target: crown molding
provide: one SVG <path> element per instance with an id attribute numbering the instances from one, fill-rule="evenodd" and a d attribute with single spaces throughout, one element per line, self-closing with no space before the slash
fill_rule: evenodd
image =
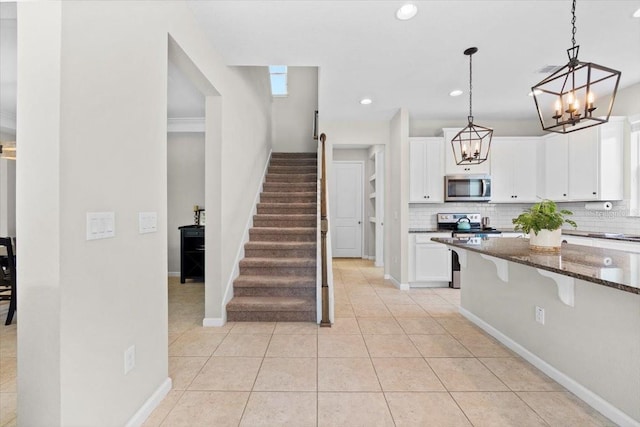
<path id="1" fill-rule="evenodd" d="M 205 132 L 205 117 L 192 117 L 190 118 L 168 118 L 167 125 L 167 132 L 170 133 L 184 132 L 189 133 L 201 133 Z"/>

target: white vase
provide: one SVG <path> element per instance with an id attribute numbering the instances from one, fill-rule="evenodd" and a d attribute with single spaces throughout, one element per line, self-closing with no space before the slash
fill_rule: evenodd
<path id="1" fill-rule="evenodd" d="M 545 229 L 539 231 L 537 235 L 532 230 L 529 234 L 530 249 L 543 252 L 558 252 L 561 250 L 562 234 L 562 229 L 557 229 L 552 231 Z"/>

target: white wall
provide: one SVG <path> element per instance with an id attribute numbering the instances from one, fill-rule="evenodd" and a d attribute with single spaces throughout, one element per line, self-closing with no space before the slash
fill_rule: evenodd
<path id="1" fill-rule="evenodd" d="M 8 236 L 15 237 L 16 225 L 15 220 L 16 200 L 15 191 L 16 169 L 16 160 L 0 159 L 0 236 Z M 5 142 L 15 141 L 15 134 L 9 131 L 5 132 L 0 131 L 0 142 Z"/>
<path id="2" fill-rule="evenodd" d="M 388 145 L 390 134 L 390 121 L 331 121 L 321 120 L 320 127 L 320 133 L 325 133 L 327 138 L 327 166 L 328 188 L 331 188 L 332 170 L 331 171 L 332 162 L 336 157 L 353 155 L 365 161 L 365 165 L 370 168 L 367 150 L 373 145 L 384 146 Z M 365 245 L 365 251 L 371 256 L 375 256 L 371 231 L 367 221 L 369 213 L 365 213 L 365 219 L 366 239 L 369 239 Z M 365 189 L 368 188 L 368 177 L 373 173 L 365 170 Z M 365 193 L 365 205 L 368 210 L 368 189 Z M 345 154 L 350 152 L 359 154 Z M 378 189 L 378 191 L 387 191 L 386 190 Z M 362 155 L 360 151 L 366 151 Z"/>
<path id="3" fill-rule="evenodd" d="M 203 133 L 169 133 L 167 139 L 168 195 L 168 210 L 167 214 L 168 236 L 168 272 L 173 273 L 180 273 L 180 233 L 177 227 L 194 224 L 193 205 L 204 206 L 205 190 L 205 139 Z"/>
<path id="4" fill-rule="evenodd" d="M 385 171 L 385 250 L 385 270 L 397 284 L 408 284 L 408 221 L 409 161 L 408 149 L 409 143 L 409 122 L 408 111 L 403 108 L 391 119 L 389 141 L 387 148 Z"/>
<path id="5" fill-rule="evenodd" d="M 318 67 L 288 67 L 288 97 L 273 97 L 273 152 L 315 152 L 318 144 L 313 138 L 313 122 L 314 114 L 318 107 Z"/>
<path id="6" fill-rule="evenodd" d="M 257 82 L 251 72 L 230 69 L 208 43 L 184 2 L 50 2 L 18 4 L 18 138 L 20 145 L 17 191 L 18 274 L 21 290 L 19 299 L 18 414 L 21 425 L 61 425 L 104 426 L 125 425 L 153 394 L 167 384 L 167 143 L 166 130 L 168 39 L 169 33 L 223 97 L 207 97 L 207 145 L 205 149 L 207 177 L 207 224 L 211 218 L 218 226 L 206 231 L 216 247 L 207 256 L 207 316 L 222 316 L 222 290 L 233 268 L 234 255 L 223 254 L 219 247 L 237 247 L 253 203 L 253 193 L 244 190 L 257 187 L 270 149 L 271 121 L 269 97 L 263 81 Z M 85 241 L 85 215 L 94 211 L 112 211 L 116 214 L 115 238 L 93 241 Z M 158 211 L 158 233 L 139 235 L 137 229 L 137 212 Z M 131 344 L 136 346 L 136 368 L 127 375 L 123 374 L 123 353 Z M 215 126 L 209 113 L 221 121 Z M 209 273 L 210 263 L 219 267 Z"/>
<path id="7" fill-rule="evenodd" d="M 7 236 L 16 237 L 16 220 L 15 216 L 16 210 L 16 160 L 0 159 L 0 236 Z"/>
<path id="8" fill-rule="evenodd" d="M 333 157 L 333 161 L 358 161 L 363 163 L 362 191 L 363 199 L 363 208 L 362 212 L 363 216 L 362 230 L 364 243 L 363 244 L 363 258 L 376 254 L 370 250 L 372 234 L 371 227 L 367 217 L 372 216 L 371 203 L 369 197 L 370 191 L 368 190 L 369 184 L 368 177 L 372 174 L 370 162 L 367 149 L 337 149 L 334 145 Z"/>
<path id="9" fill-rule="evenodd" d="M 631 116 L 636 114 L 640 114 L 640 83 L 635 84 L 619 90 L 616 96 L 611 115 L 614 116 Z"/>
<path id="10" fill-rule="evenodd" d="M 477 124 L 494 129 L 494 136 L 539 136 L 545 134 L 541 127 L 536 115 L 533 119 L 527 120 L 497 120 L 477 118 L 474 120 Z M 465 114 L 461 114 L 459 119 L 448 120 L 432 119 L 427 120 L 423 119 L 410 119 L 410 136 L 414 137 L 425 136 L 442 136 L 442 128 L 462 128 L 468 124 Z M 535 107 L 532 100 L 532 112 L 535 112 Z"/>
<path id="11" fill-rule="evenodd" d="M 327 141 L 334 145 L 362 145 L 367 147 L 371 145 L 385 145 L 389 143 L 390 121 L 327 121 L 323 120 L 320 127 L 327 137 Z"/>

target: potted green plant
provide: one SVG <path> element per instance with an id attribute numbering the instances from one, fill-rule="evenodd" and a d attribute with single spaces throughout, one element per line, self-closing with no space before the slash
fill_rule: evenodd
<path id="1" fill-rule="evenodd" d="M 512 219 L 516 231 L 522 231 L 529 234 L 530 249 L 540 251 L 559 251 L 561 247 L 561 226 L 566 223 L 574 227 L 578 226 L 573 220 L 565 218 L 565 216 L 574 214 L 570 211 L 565 209 L 558 210 L 556 203 L 547 198 L 532 206 L 516 218 Z"/>

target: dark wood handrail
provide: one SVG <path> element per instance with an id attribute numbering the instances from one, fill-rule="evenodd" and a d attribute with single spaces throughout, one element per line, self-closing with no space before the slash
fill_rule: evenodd
<path id="1" fill-rule="evenodd" d="M 327 254 L 327 234 L 328 230 L 327 207 L 326 199 L 327 195 L 326 188 L 326 167 L 325 144 L 326 136 L 323 132 L 320 137 L 322 153 L 321 158 L 321 201 L 320 208 L 321 230 L 321 269 L 322 279 L 321 283 L 322 287 L 322 315 L 320 327 L 330 327 L 331 323 L 329 317 L 329 300 Z"/>

